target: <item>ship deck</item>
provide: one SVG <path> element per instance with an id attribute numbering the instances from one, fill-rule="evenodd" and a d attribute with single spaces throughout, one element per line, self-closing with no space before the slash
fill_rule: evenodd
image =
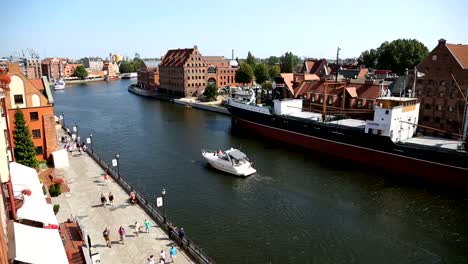
<path id="1" fill-rule="evenodd" d="M 406 140 L 401 143 L 410 144 L 414 144 L 421 145 L 429 147 L 437 147 L 452 150 L 457 150 L 458 146 L 460 145 L 460 141 L 457 140 L 440 138 L 425 136 L 417 136 L 419 137 L 414 137 Z"/>

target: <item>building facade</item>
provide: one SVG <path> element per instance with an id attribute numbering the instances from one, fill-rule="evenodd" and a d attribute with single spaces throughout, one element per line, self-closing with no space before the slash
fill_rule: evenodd
<path id="1" fill-rule="evenodd" d="M 47 77 L 49 81 L 56 80 L 60 79 L 64 77 L 65 62 L 67 62 L 63 59 L 59 58 L 47 58 L 43 60 L 42 59 L 41 66 L 42 70 L 42 74 Z"/>
<path id="2" fill-rule="evenodd" d="M 82 65 L 83 64 L 71 63 L 66 63 L 64 67 L 64 78 L 67 78 L 74 77 L 74 74 L 77 67 Z"/>
<path id="3" fill-rule="evenodd" d="M 84 67 L 87 69 L 94 71 L 101 71 L 103 68 L 104 63 L 102 59 L 98 57 L 87 57 L 82 59 L 81 60 L 81 61 Z"/>
<path id="4" fill-rule="evenodd" d="M 29 80 L 21 73 L 18 64 L 10 63 L 8 65 L 9 71 L 8 75 L 11 77 L 10 90 L 6 96 L 6 105 L 10 127 L 9 136 L 13 139 L 14 121 L 14 116 L 17 106 L 22 111 L 27 125 L 30 130 L 33 142 L 36 148 L 36 152 L 38 160 L 47 160 L 51 157 L 51 153 L 57 149 L 57 140 L 55 126 L 55 119 L 53 103 L 53 99 L 46 96 Z M 50 90 L 45 94 L 51 94 Z M 47 90 L 49 85 L 45 85 Z M 12 147 L 14 148 L 14 141 Z"/>
<path id="5" fill-rule="evenodd" d="M 156 90 L 160 87 L 159 74 L 159 69 L 157 68 L 145 68 L 137 71 L 137 84 L 140 88 L 148 90 Z"/>
<path id="6" fill-rule="evenodd" d="M 192 49 L 176 49 L 168 51 L 159 65 L 160 90 L 161 92 L 181 97 L 190 97 L 199 96 L 205 89 L 208 84 L 216 84 L 219 88 L 225 86 L 230 86 L 235 84 L 235 73 L 237 69 L 231 66 L 228 60 L 221 57 L 203 57 L 195 45 Z"/>
<path id="7" fill-rule="evenodd" d="M 440 39 L 437 45 L 421 63 L 417 66 L 418 74 L 416 85 L 415 93 L 421 102 L 419 124 L 431 128 L 419 127 L 419 131 L 427 135 L 450 137 L 457 138 L 456 134 L 466 134 L 466 129 L 463 125 L 468 123 L 467 116 L 464 112 L 465 110 L 465 99 L 468 93 L 468 45 L 454 44 L 447 44 L 445 39 Z M 456 81 L 461 88 L 457 87 Z M 430 129 L 434 128 L 439 130 Z"/>
<path id="8" fill-rule="evenodd" d="M 30 59 L 24 58 L 23 60 L 22 58 L 23 74 L 29 79 L 40 79 L 42 78 L 42 74 L 41 61 L 38 59 Z"/>

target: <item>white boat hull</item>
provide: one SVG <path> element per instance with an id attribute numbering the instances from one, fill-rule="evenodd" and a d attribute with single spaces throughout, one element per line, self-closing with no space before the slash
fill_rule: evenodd
<path id="1" fill-rule="evenodd" d="M 252 167 L 250 162 L 246 162 L 242 164 L 236 165 L 232 165 L 230 161 L 224 160 L 220 158 L 212 152 L 202 152 L 202 155 L 213 168 L 229 173 L 234 175 L 239 176 L 245 177 L 255 173 L 256 171 L 257 170 Z"/>

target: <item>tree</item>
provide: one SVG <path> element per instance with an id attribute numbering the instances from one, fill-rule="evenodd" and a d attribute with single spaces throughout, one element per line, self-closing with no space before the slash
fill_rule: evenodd
<path id="1" fill-rule="evenodd" d="M 239 69 L 236 71 L 235 80 L 238 83 L 242 83 L 244 84 L 249 83 L 253 80 L 254 72 L 251 66 L 245 62 L 243 62 L 242 64 L 241 62 Z"/>
<path id="2" fill-rule="evenodd" d="M 292 52 L 286 52 L 285 54 L 280 57 L 280 68 L 281 72 L 286 73 L 292 73 L 295 66 L 300 63 L 301 59 L 296 55 L 292 54 Z"/>
<path id="3" fill-rule="evenodd" d="M 429 51 L 425 45 L 415 39 L 398 39 L 391 42 L 383 42 L 380 47 L 375 50 L 364 51 L 358 59 L 359 63 L 364 64 L 371 69 L 373 67 L 381 69 L 387 69 L 401 75 L 405 72 L 405 69 L 411 69 L 415 66 L 420 63 L 422 59 L 428 55 Z"/>
<path id="4" fill-rule="evenodd" d="M 88 76 L 88 72 L 87 71 L 83 65 L 80 65 L 75 68 L 74 75 L 76 77 L 80 77 L 78 78 L 83 79 Z"/>
<path id="5" fill-rule="evenodd" d="M 270 81 L 264 81 L 266 82 L 262 83 L 261 88 L 262 86 L 262 89 L 268 90 L 272 90 L 272 82 Z"/>
<path id="6" fill-rule="evenodd" d="M 257 84 L 261 84 L 268 80 L 270 76 L 269 77 L 269 73 L 267 65 L 263 63 L 259 63 L 261 64 L 257 64 L 254 69 L 254 73 L 256 80 Z"/>
<path id="7" fill-rule="evenodd" d="M 135 57 L 132 62 L 132 63 L 134 66 L 134 71 L 138 71 L 137 70 L 146 68 L 146 65 L 143 60 L 137 57 Z"/>
<path id="8" fill-rule="evenodd" d="M 269 70 L 269 74 L 270 78 L 273 78 L 279 76 L 281 72 L 280 66 L 276 65 L 272 66 Z"/>
<path id="9" fill-rule="evenodd" d="M 280 62 L 279 58 L 275 56 L 271 56 L 267 59 L 267 63 L 269 66 L 273 66 L 279 64 Z"/>
<path id="10" fill-rule="evenodd" d="M 208 84 L 203 94 L 205 96 L 210 100 L 213 101 L 217 99 L 218 91 L 218 90 L 215 84 Z"/>
<path id="11" fill-rule="evenodd" d="M 119 69 L 120 73 L 128 73 L 133 72 L 135 71 L 135 67 L 133 62 L 123 61 L 120 64 Z"/>
<path id="12" fill-rule="evenodd" d="M 14 154 L 16 162 L 35 169 L 38 165 L 38 161 L 36 155 L 36 149 L 32 140 L 30 131 L 25 121 L 24 116 L 21 110 L 17 108 L 13 118 L 15 118 L 14 123 L 15 127 L 13 131 L 13 136 L 15 148 L 14 149 Z"/>
<path id="13" fill-rule="evenodd" d="M 256 60 L 254 56 L 252 55 L 250 51 L 249 50 L 248 55 L 246 61 L 246 63 L 250 65 L 252 69 L 254 69 L 256 64 Z"/>

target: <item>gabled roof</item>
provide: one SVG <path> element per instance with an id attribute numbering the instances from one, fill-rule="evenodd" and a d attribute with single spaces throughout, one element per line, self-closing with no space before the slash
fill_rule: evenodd
<path id="1" fill-rule="evenodd" d="M 162 61 L 159 65 L 161 67 L 183 67 L 186 62 L 195 49 L 191 48 L 189 49 L 177 49 L 169 50 L 164 57 Z"/>
<path id="2" fill-rule="evenodd" d="M 348 94 L 354 97 L 374 99 L 378 97 L 380 93 L 380 87 L 378 84 L 358 83 L 350 83 L 346 88 Z M 295 97 L 298 98 L 307 93 L 313 93 L 324 94 L 324 87 L 325 81 L 304 81 L 296 92 Z M 333 88 L 329 87 L 327 90 L 327 94 L 339 94 L 344 90 L 341 88 Z"/>
<path id="3" fill-rule="evenodd" d="M 294 80 L 294 74 L 292 73 L 281 73 L 280 75 L 283 79 L 285 84 L 290 91 L 293 96 L 294 94 L 293 84 Z"/>
<path id="4" fill-rule="evenodd" d="M 463 69 L 468 69 L 468 45 L 456 44 L 446 44 L 447 47 L 459 63 Z"/>
<path id="5" fill-rule="evenodd" d="M 31 83 L 37 88 L 40 90 L 44 90 L 44 84 L 42 79 L 30 79 Z"/>

